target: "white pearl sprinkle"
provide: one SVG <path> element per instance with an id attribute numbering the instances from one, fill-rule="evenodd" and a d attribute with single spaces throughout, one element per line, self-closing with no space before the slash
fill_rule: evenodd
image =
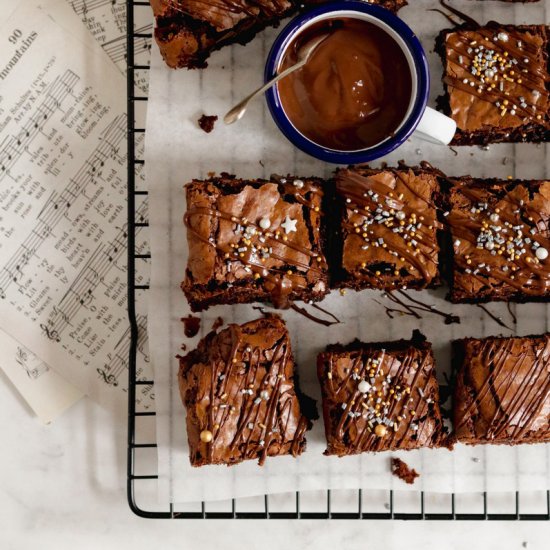
<path id="1" fill-rule="evenodd" d="M 396 218 L 399 220 L 403 220 L 407 217 L 406 216 L 405 212 L 401 211 L 398 211 L 396 214 Z"/>
<path id="2" fill-rule="evenodd" d="M 492 215 L 491 213 L 490 219 L 491 221 L 496 223 L 499 219 L 499 215 L 497 213 L 493 213 Z"/>
<path id="3" fill-rule="evenodd" d="M 267 390 L 263 390 L 260 394 L 261 399 L 266 400 L 270 399 L 269 398 L 269 394 Z"/>
<path id="4" fill-rule="evenodd" d="M 293 181 L 293 185 L 298 189 L 299 189 L 303 188 L 304 184 L 304 182 L 303 181 L 299 179 L 296 179 Z"/>
<path id="5" fill-rule="evenodd" d="M 271 224 L 271 222 L 269 218 L 265 218 L 265 217 L 260 220 L 259 225 L 261 228 L 265 230 L 269 228 Z"/>
<path id="6" fill-rule="evenodd" d="M 499 32 L 497 36 L 498 40 L 505 42 L 507 42 L 509 39 L 509 35 L 503 32 Z"/>
<path id="7" fill-rule="evenodd" d="M 537 258 L 540 260 L 544 260 L 548 258 L 548 254 L 549 254 L 547 249 L 541 246 L 542 247 L 537 248 L 536 253 L 535 253 Z"/>
<path id="8" fill-rule="evenodd" d="M 487 243 L 486 241 L 485 248 L 488 250 L 493 250 L 494 248 L 494 243 L 492 241 L 488 241 Z"/>
<path id="9" fill-rule="evenodd" d="M 370 390 L 371 386 L 366 380 L 362 380 L 358 385 L 358 391 L 362 393 L 366 393 Z"/>

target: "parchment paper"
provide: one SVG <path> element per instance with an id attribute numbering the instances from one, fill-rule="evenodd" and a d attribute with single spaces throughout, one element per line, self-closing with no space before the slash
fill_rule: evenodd
<path id="1" fill-rule="evenodd" d="M 264 60 L 277 30 L 262 33 L 250 45 L 227 48 L 211 57 L 206 71 L 173 71 L 165 68 L 155 45 L 153 51 L 146 142 L 146 169 L 150 198 L 152 261 L 149 322 L 151 352 L 155 367 L 157 422 L 159 450 L 160 498 L 176 503 L 229 498 L 298 490 L 336 488 L 410 488 L 390 474 L 388 453 L 331 459 L 322 455 L 325 445 L 322 420 L 317 421 L 308 436 L 307 452 L 297 459 L 285 457 L 268 460 L 262 469 L 253 461 L 233 467 L 190 468 L 186 438 L 185 413 L 177 390 L 177 355 L 183 342 L 190 350 L 209 330 L 218 315 L 228 322 L 244 322 L 260 315 L 249 305 L 213 307 L 202 315 L 201 331 L 195 339 L 186 340 L 179 319 L 190 312 L 179 285 L 184 275 L 187 251 L 182 217 L 185 210 L 184 184 L 194 177 L 207 177 L 209 171 L 228 171 L 243 177 L 268 177 L 272 173 L 324 176 L 335 168 L 313 159 L 293 148 L 277 130 L 262 100 L 253 104 L 241 123 L 226 128 L 220 120 L 211 134 L 204 134 L 195 123 L 202 113 L 220 115 L 262 82 Z M 416 297 L 461 316 L 461 324 L 444 325 L 438 316 L 425 314 L 421 320 L 408 316 L 386 317 L 380 292 L 334 292 L 321 304 L 343 320 L 339 325 L 324 328 L 290 311 L 281 312 L 289 327 L 303 389 L 315 398 L 321 398 L 315 372 L 315 356 L 326 344 L 359 339 L 373 341 L 410 337 L 413 328 L 420 328 L 434 345 L 440 382 L 449 368 L 449 340 L 466 336 L 540 333 L 548 330 L 548 306 L 541 304 L 511 306 L 518 319 L 515 324 L 505 305 L 490 304 L 488 308 L 507 323 L 511 329 L 501 327 L 477 306 L 453 306 L 443 300 L 446 289 L 412 294 Z M 550 487 L 550 445 L 508 447 L 482 446 L 471 448 L 459 445 L 453 450 L 425 450 L 397 453 L 422 474 L 411 489 L 446 492 L 535 490 Z M 526 144 L 497 144 L 486 150 L 477 147 L 449 149 L 413 139 L 384 160 L 392 164 L 401 159 L 412 165 L 424 159 L 452 175 L 540 178 L 548 176 L 550 157 L 546 146 Z M 420 37 L 430 57 L 432 72 L 431 105 L 440 91 L 441 63 L 432 52 L 436 32 L 449 25 L 441 15 L 426 10 L 438 4 L 424 0 L 410 0 L 412 5 L 399 12 Z M 472 2 L 468 0 L 452 3 L 482 22 L 497 18 L 504 23 L 542 23 L 547 21 L 548 1 L 532 5 L 511 5 L 500 2 Z"/>

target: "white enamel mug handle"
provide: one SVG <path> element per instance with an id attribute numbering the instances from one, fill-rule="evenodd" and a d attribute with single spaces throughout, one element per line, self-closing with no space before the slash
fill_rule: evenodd
<path id="1" fill-rule="evenodd" d="M 426 107 L 421 119 L 415 130 L 414 135 L 432 143 L 443 145 L 449 144 L 455 134 L 456 128 L 456 122 L 452 119 L 430 107 Z"/>

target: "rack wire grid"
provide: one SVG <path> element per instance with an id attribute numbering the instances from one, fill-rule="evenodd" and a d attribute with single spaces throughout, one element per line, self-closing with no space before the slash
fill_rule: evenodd
<path id="1" fill-rule="evenodd" d="M 145 161 L 136 154 L 136 136 L 144 137 L 144 117 L 147 95 L 136 90 L 136 71 L 149 71 L 149 64 L 136 64 L 136 49 L 143 40 L 152 39 L 152 33 L 143 33 L 143 26 L 137 28 L 138 10 L 151 10 L 148 1 L 127 0 L 127 88 L 128 134 L 128 305 L 131 330 L 131 341 L 129 363 L 127 485 L 128 502 L 132 511 L 139 516 L 147 518 L 186 519 L 318 519 L 405 520 L 550 520 L 550 491 L 517 492 L 512 493 L 441 494 L 435 493 L 361 490 L 347 491 L 330 490 L 282 495 L 266 495 L 258 499 L 234 499 L 225 503 L 199 503 L 193 508 L 178 506 L 172 503 L 160 504 L 156 501 L 156 489 L 158 477 L 157 445 L 154 433 L 155 410 L 140 411 L 136 401 L 137 387 L 145 385 L 154 385 L 154 380 L 143 380 L 138 376 L 137 357 L 139 329 L 136 314 L 136 298 L 147 291 L 148 285 L 136 283 L 136 261 L 150 260 L 150 255 L 136 252 L 136 228 L 148 228 L 148 221 L 137 219 L 136 206 L 140 201 L 147 200 L 148 190 L 136 188 L 136 167 L 143 167 Z M 152 483 L 151 492 L 155 496 L 147 507 L 138 502 L 141 484 Z M 139 128 L 136 121 L 137 112 L 141 108 L 142 120 Z M 143 429 L 143 420 L 150 420 L 149 429 Z M 144 437 L 141 430 L 149 434 Z"/>

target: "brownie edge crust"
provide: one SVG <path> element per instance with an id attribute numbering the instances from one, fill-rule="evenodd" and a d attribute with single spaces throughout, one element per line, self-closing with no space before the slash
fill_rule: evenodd
<path id="1" fill-rule="evenodd" d="M 449 443 L 440 412 L 439 399 L 439 389 L 434 370 L 434 360 L 431 345 L 419 331 L 414 331 L 412 339 L 381 343 L 367 344 L 357 341 L 345 346 L 331 345 L 317 357 L 317 372 L 322 391 L 324 424 L 327 443 L 326 455 L 342 456 L 372 451 L 407 450 L 423 447 L 448 447 Z"/>
<path id="2" fill-rule="evenodd" d="M 473 445 L 482 443 L 505 444 L 533 443 L 550 441 L 550 333 L 539 336 L 515 337 L 511 338 L 491 337 L 480 339 L 469 338 L 453 341 L 453 363 L 456 374 L 453 403 L 454 437 L 460 442 Z"/>
<path id="3" fill-rule="evenodd" d="M 233 465 L 245 460 L 258 459 L 261 466 L 268 456 L 288 455 L 299 456 L 305 449 L 305 432 L 310 426 L 309 420 L 302 414 L 295 386 L 295 371 L 289 336 L 283 321 L 276 317 L 267 317 L 240 325 L 232 324 L 218 333 L 212 332 L 200 341 L 196 349 L 181 358 L 178 377 L 181 396 L 187 411 L 187 433 L 192 467 L 213 464 Z"/>

